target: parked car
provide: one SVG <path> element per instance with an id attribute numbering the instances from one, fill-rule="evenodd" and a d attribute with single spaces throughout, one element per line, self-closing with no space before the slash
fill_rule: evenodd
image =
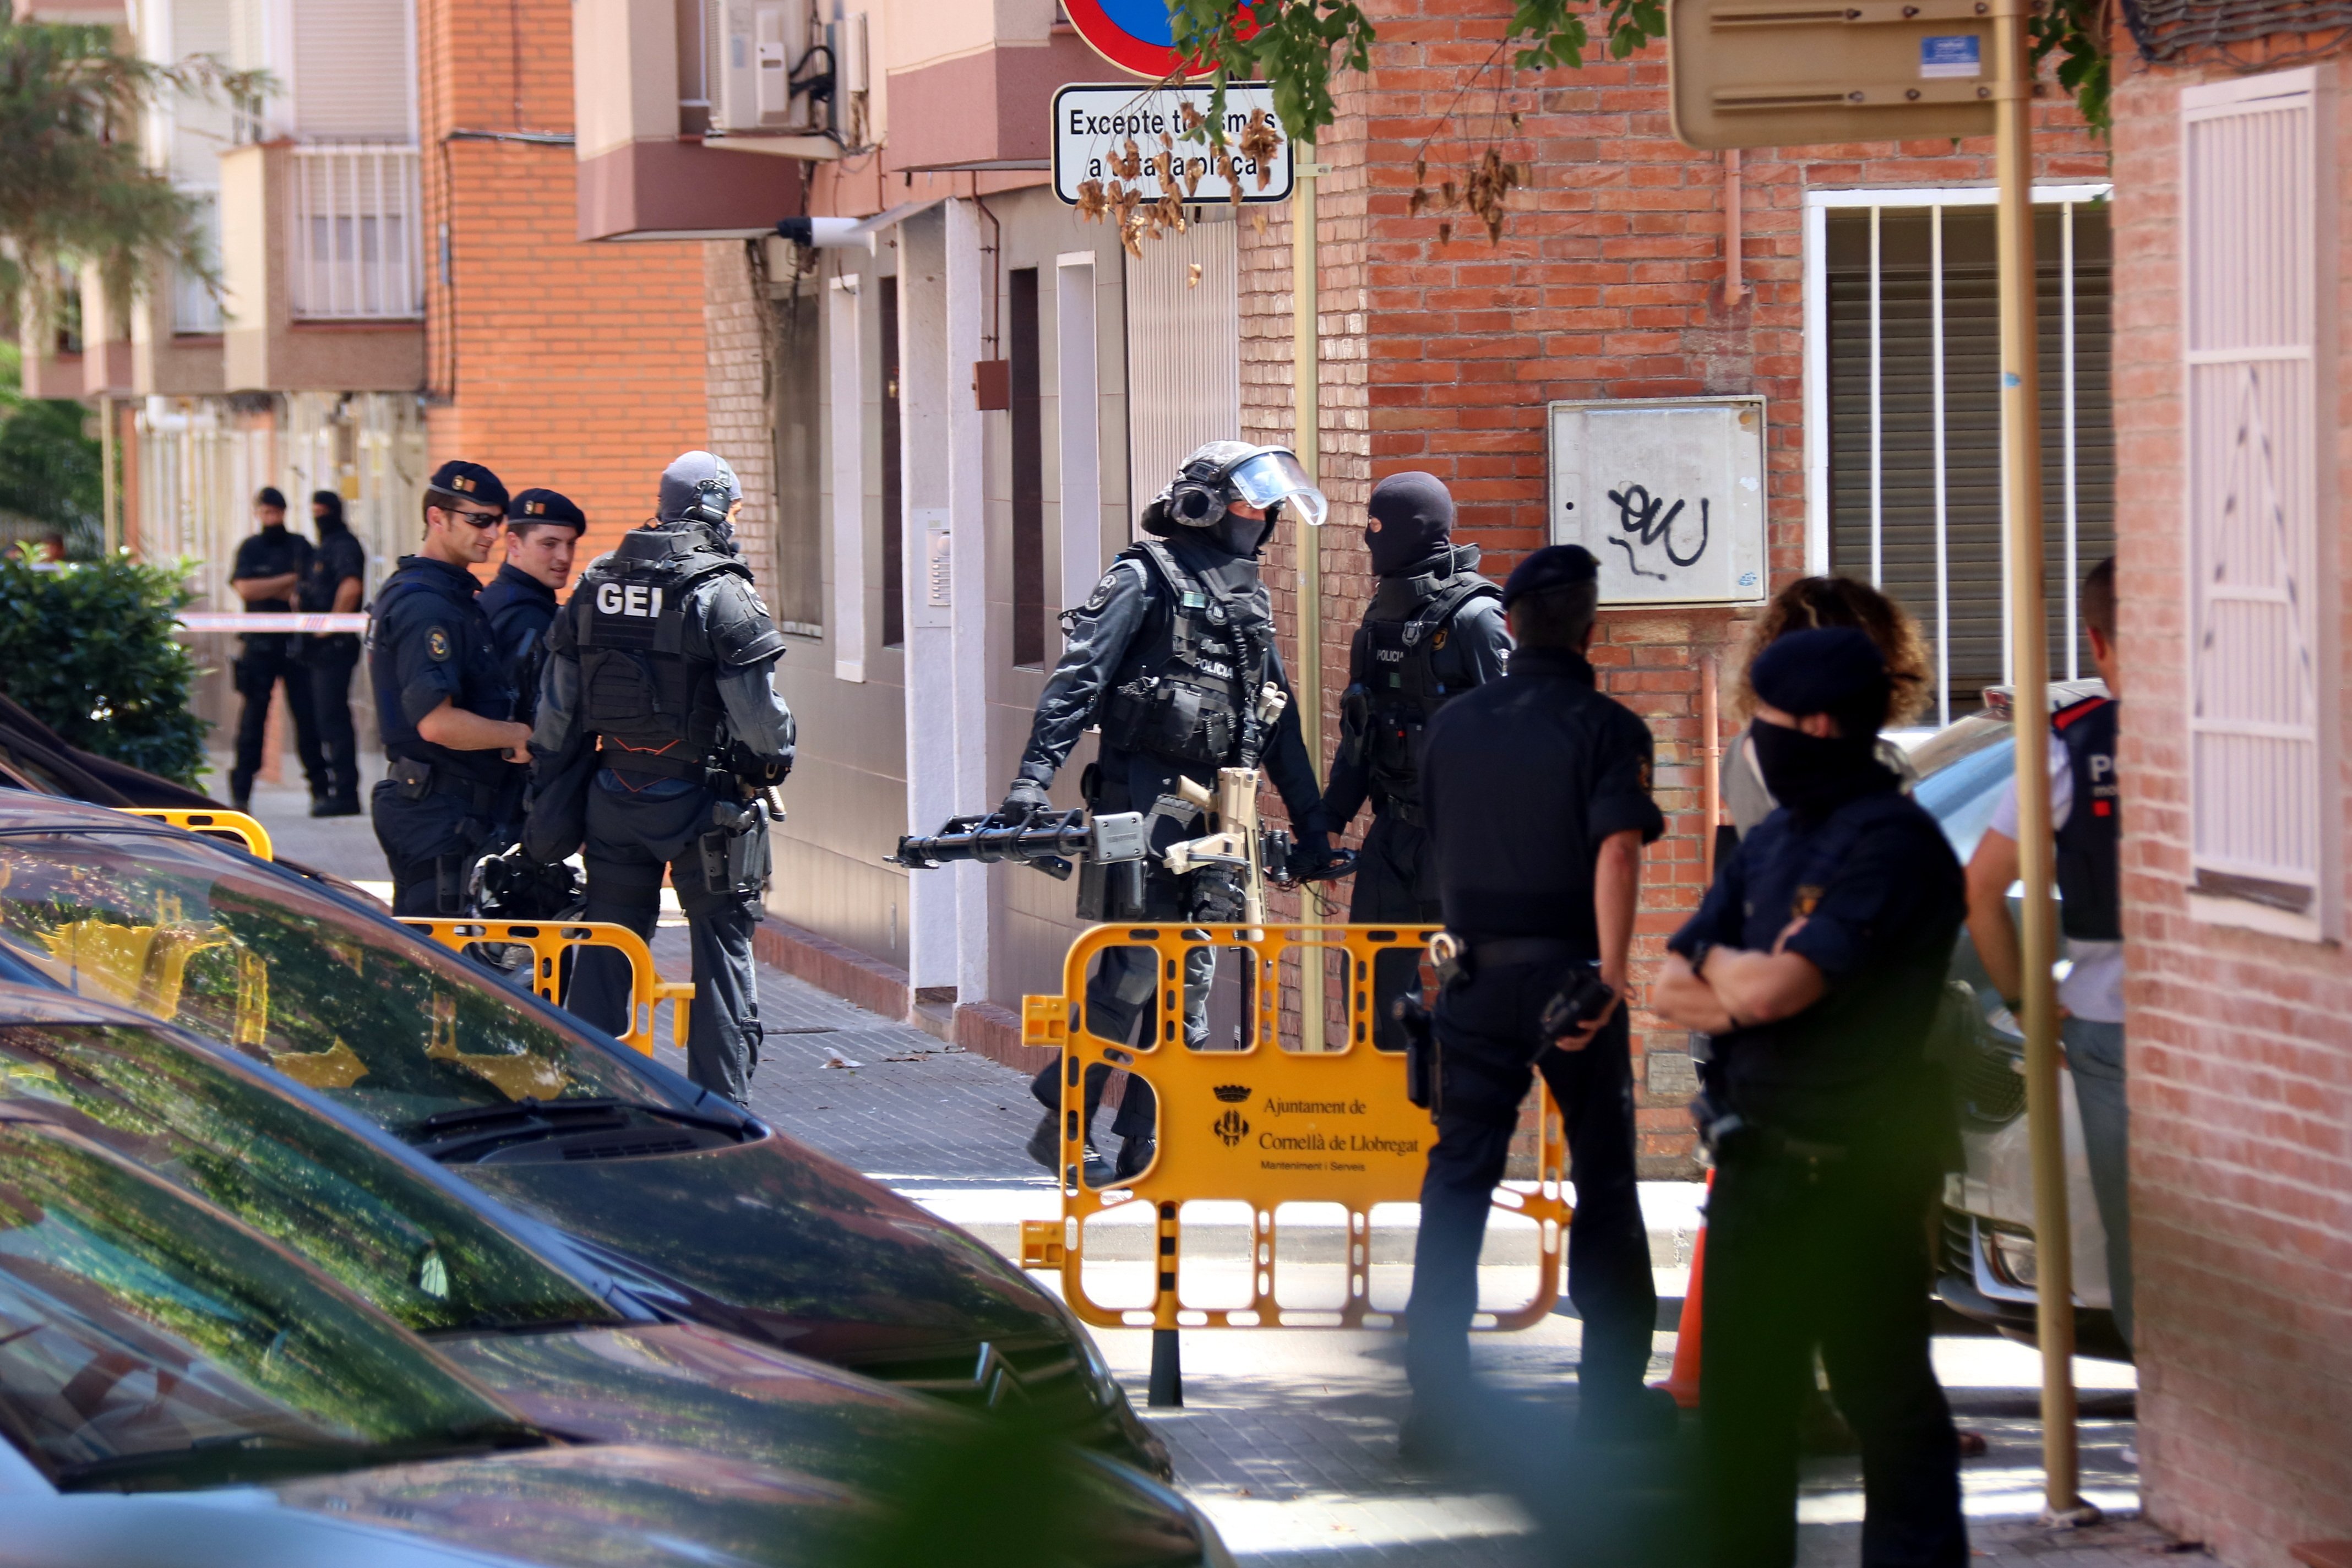
<path id="1" fill-rule="evenodd" d="M 1965 930 L 1956 951 L 1950 984 L 1966 990 L 1966 1004 L 1948 1009 L 1945 1017 L 1961 1025 L 1942 1041 L 1958 1093 L 1967 1170 L 1947 1177 L 1937 1295 L 1953 1310 L 2016 1339 L 2033 1341 L 2036 1312 L 2032 1186 L 2026 1121 L 2022 1031 L 1989 982 Z M 1920 777 L 1914 797 L 1936 817 L 1962 863 L 1969 858 L 2015 774 L 2015 735 L 2005 691 L 1994 688 L 1986 709 L 1937 731 L 1910 752 Z M 2112 1316 L 2103 1228 L 2094 1198 L 2070 1072 L 2060 1068 L 2078 1344 L 2084 1353 L 2129 1359 Z M 2053 683 L 2053 708 L 2105 691 L 2094 681 Z"/>
<path id="2" fill-rule="evenodd" d="M 658 1313 L 718 1328 L 977 1409 L 1016 1397 L 1058 1421 L 1072 1438 L 1166 1476 L 1166 1450 L 1136 1417 L 1089 1336 L 1058 1300 L 975 1238 L 546 1004 L 505 984 L 372 908 L 219 842 L 77 803 L 0 792 L 0 970 L 178 1024 L 218 1050 L 232 1050 L 392 1133 L 505 1205 L 561 1232 L 575 1249 Z"/>
<path id="3" fill-rule="evenodd" d="M 747 1461 L 647 1445 L 584 1443 L 524 1418 L 383 1314 L 230 1216 L 56 1122 L 48 1108 L 0 1100 L 0 1479 L 14 1538 L 24 1498 L 33 1517 L 55 1520 L 68 1494 L 219 1492 L 264 1542 L 284 1542 L 278 1510 L 422 1536 L 499 1558 L 553 1564 L 737 1563 L 811 1565 L 835 1561 L 848 1534 L 881 1516 L 872 1490 Z M 1222 1547 L 1190 1506 L 1121 1467 L 1096 1460 L 1069 1478 L 1096 1527 L 1090 1561 L 1111 1566 L 1224 1563 Z M 121 1562 L 125 1552 L 95 1550 L 59 1560 Z M 899 1450 L 865 1478 L 883 1483 Z M 106 1525 L 103 1503 L 82 1517 Z"/>

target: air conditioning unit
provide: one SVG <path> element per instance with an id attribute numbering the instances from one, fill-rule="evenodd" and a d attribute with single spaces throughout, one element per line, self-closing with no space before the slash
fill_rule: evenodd
<path id="1" fill-rule="evenodd" d="M 792 72 L 805 60 L 809 45 L 809 16 L 806 0 L 709 0 L 717 17 L 709 36 L 717 56 L 712 74 L 717 85 L 714 120 L 717 130 L 731 133 L 794 133 L 821 129 L 808 96 L 794 92 Z"/>

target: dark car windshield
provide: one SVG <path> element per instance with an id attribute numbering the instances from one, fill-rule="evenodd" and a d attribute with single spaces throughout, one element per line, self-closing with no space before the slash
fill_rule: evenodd
<path id="1" fill-rule="evenodd" d="M 413 1330 L 423 1332 L 619 1320 L 602 1301 L 497 1228 L 457 1196 L 317 1111 L 190 1043 L 150 1028 L 50 1025 L 0 1026 L 0 1096 L 37 1101 L 82 1134 L 200 1195 L 295 1252 Z"/>
<path id="2" fill-rule="evenodd" d="M 369 1463 L 384 1448 L 414 1452 L 512 1423 L 512 1417 L 441 1365 L 425 1348 L 264 1242 L 163 1186 L 46 1127 L 0 1123 L 0 1426 L 62 1486 L 184 1485 L 236 1478 L 239 1455 L 264 1469 L 292 1454 L 334 1467 Z"/>
<path id="3" fill-rule="evenodd" d="M 0 836 L 0 942 L 71 991 L 120 1003 L 240 1050 L 394 1130 L 410 1129 L 430 1115 L 538 1099 L 608 1098 L 681 1103 L 657 1081 L 530 1005 L 457 956 L 229 851 L 182 836 L 64 831 Z"/>

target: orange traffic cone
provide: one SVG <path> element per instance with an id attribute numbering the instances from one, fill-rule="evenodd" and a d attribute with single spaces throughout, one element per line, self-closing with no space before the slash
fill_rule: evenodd
<path id="1" fill-rule="evenodd" d="M 1680 1409 L 1694 1409 L 1699 1405 L 1701 1364 L 1702 1281 L 1706 1238 L 1705 1219 L 1695 1243 L 1687 1285 L 1678 1325 L 1677 1343 L 1668 1378 L 1655 1386 L 1672 1394 Z M 1713 1173 L 1710 1170 L 1707 1180 L 1711 1191 Z"/>

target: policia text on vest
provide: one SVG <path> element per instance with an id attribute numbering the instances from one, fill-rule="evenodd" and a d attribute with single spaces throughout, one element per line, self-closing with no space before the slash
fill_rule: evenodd
<path id="1" fill-rule="evenodd" d="M 586 920 L 619 922 L 650 938 L 666 870 L 690 926 L 695 990 L 688 1035 L 688 1074 L 700 1086 L 743 1103 L 761 1038 L 751 941 L 770 869 L 767 826 L 775 805 L 770 789 L 789 773 L 794 747 L 793 718 L 771 684 L 784 643 L 734 545 L 732 521 L 740 490 L 724 460 L 698 452 L 683 455 L 662 477 L 658 516 L 589 567 L 551 629 L 532 748 L 541 770 L 524 844 L 534 858 L 554 861 L 581 849 L 587 875 Z M 614 1033 L 627 1026 L 631 1003 L 625 963 L 611 952 L 583 953 L 565 1005 L 584 1019 Z"/>

